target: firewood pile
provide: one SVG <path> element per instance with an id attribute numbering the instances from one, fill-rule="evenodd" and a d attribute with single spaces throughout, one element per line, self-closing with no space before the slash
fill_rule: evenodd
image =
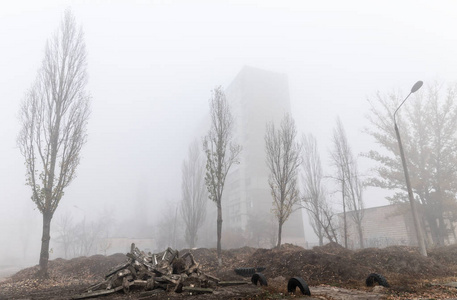
<path id="1" fill-rule="evenodd" d="M 129 293 L 131 289 L 137 289 L 142 290 L 145 297 L 160 293 L 169 292 L 173 292 L 180 293 L 184 292 L 195 293 L 212 293 L 217 285 L 225 285 L 242 284 L 248 282 L 222 282 L 217 278 L 208 274 L 204 274 L 199 268 L 199 264 L 195 260 L 192 254 L 188 252 L 179 257 L 179 251 L 169 248 L 160 253 L 152 254 L 147 254 L 136 247 L 132 244 L 130 253 L 127 254 L 128 260 L 124 263 L 109 271 L 105 276 L 105 280 L 101 282 L 91 286 L 83 293 L 72 298 L 75 299 L 82 299 L 94 297 L 120 292 Z"/>

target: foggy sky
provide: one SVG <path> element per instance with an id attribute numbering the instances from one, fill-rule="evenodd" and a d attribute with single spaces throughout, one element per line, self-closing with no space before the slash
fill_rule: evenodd
<path id="1" fill-rule="evenodd" d="M 367 98 L 379 91 L 384 92 L 400 89 L 406 94 L 418 79 L 428 84 L 435 80 L 456 81 L 457 59 L 457 38 L 455 34 L 457 4 L 452 1 L 279 1 L 10 1 L 0 3 L 0 154 L 1 160 L 0 183 L 0 244 L 16 236 L 18 232 L 37 231 L 30 243 L 39 243 L 41 232 L 41 216 L 30 199 L 30 188 L 25 185 L 25 166 L 15 140 L 19 131 L 18 110 L 25 93 L 34 81 L 44 55 L 45 43 L 59 26 L 65 9 L 71 8 L 78 24 L 83 27 L 88 55 L 88 90 L 92 96 L 92 112 L 88 126 L 88 142 L 82 150 L 82 157 L 76 178 L 67 190 L 55 215 L 68 210 L 77 216 L 95 217 L 103 208 L 113 208 L 116 217 L 120 218 L 129 212 L 138 195 L 147 195 L 151 218 L 157 218 L 165 201 L 178 202 L 180 198 L 181 164 L 186 155 L 189 143 L 194 139 L 197 128 L 207 113 L 210 91 L 217 85 L 227 86 L 244 65 L 288 74 L 292 112 L 300 133 L 312 133 L 317 136 L 325 167 L 328 171 L 328 151 L 336 116 L 340 117 L 345 127 L 353 152 L 357 154 L 373 147 L 372 140 L 360 132 L 368 124 L 365 116 L 368 112 Z M 371 188 L 365 198 L 367 207 L 387 204 L 381 192 Z M 364 160 L 361 166 L 362 171 L 368 170 L 372 163 Z"/>

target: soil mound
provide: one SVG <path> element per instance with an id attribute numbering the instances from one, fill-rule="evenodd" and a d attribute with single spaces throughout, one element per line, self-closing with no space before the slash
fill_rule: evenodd
<path id="1" fill-rule="evenodd" d="M 79 257 L 68 260 L 60 258 L 53 260 L 49 260 L 48 265 L 49 275 L 51 280 L 62 282 L 63 281 L 74 281 L 72 280 L 88 282 L 99 280 L 104 277 L 105 273 L 111 268 L 127 260 L 125 254 L 118 253 L 109 256 L 97 255 L 86 257 Z M 35 279 L 35 275 L 39 269 L 39 265 L 24 269 L 18 272 L 10 278 L 14 281 L 19 281 Z"/>
<path id="2" fill-rule="evenodd" d="M 322 247 L 315 247 L 311 250 L 271 249 L 258 249 L 248 261 L 250 265 L 267 267 L 263 274 L 271 278 L 281 276 L 285 277 L 302 276 L 310 285 L 316 285 L 324 283 L 330 284 L 347 283 L 353 283 L 357 282 L 362 286 L 369 273 L 380 273 L 392 279 L 394 285 L 396 281 L 403 284 L 404 280 L 413 281 L 433 277 L 453 276 L 452 270 L 446 265 L 432 258 L 421 256 L 416 249 L 402 246 L 393 246 L 382 249 L 371 248 L 356 251 L 348 250 L 336 244 L 329 244 Z"/>
<path id="3" fill-rule="evenodd" d="M 68 260 L 59 258 L 48 262 L 48 267 L 49 279 L 45 280 L 35 278 L 39 269 L 39 265 L 24 269 L 11 276 L 11 278 L 0 283 L 0 299 L 55 299 L 68 299 L 73 295 L 80 293 L 84 288 L 102 279 L 107 271 L 112 268 L 125 261 L 127 257 L 123 254 L 118 253 L 109 256 L 97 255 L 89 257 L 80 257 Z"/>
<path id="4" fill-rule="evenodd" d="M 448 266 L 453 267 L 453 269 L 457 271 L 457 244 L 452 245 L 440 247 L 428 250 L 428 256 L 441 263 Z"/>
<path id="5" fill-rule="evenodd" d="M 250 264 L 256 266 L 263 266 L 267 268 L 263 273 L 268 277 L 274 278 L 280 276 L 287 278 L 298 276 L 302 277 L 311 285 L 317 285 L 323 283 L 335 283 L 346 282 L 352 280 L 360 280 L 370 272 L 369 267 L 359 264 L 350 257 L 321 251 L 309 250 L 289 250 L 275 249 L 271 250 L 267 249 L 258 249 L 251 257 Z"/>
<path id="6" fill-rule="evenodd" d="M 249 264 L 249 259 L 257 250 L 256 248 L 246 247 L 242 247 L 242 248 L 226 250 L 222 250 L 222 257 L 223 265 L 221 268 L 218 264 L 217 253 L 216 249 L 199 248 L 190 250 L 186 249 L 180 251 L 180 255 L 186 252 L 191 252 L 196 260 L 199 264 L 203 272 L 211 274 L 220 278 L 224 278 L 224 280 L 239 280 L 243 278 L 234 273 L 234 269 L 240 266 L 244 266 Z M 248 267 L 254 267 L 253 265 Z"/>
<path id="7" fill-rule="evenodd" d="M 371 273 L 378 273 L 383 275 L 388 281 L 391 286 L 403 287 L 448 277 L 455 276 L 457 269 L 457 245 L 436 248 L 429 251 L 429 257 L 424 257 L 419 254 L 416 248 L 401 246 L 393 246 L 382 249 L 372 248 L 354 251 L 346 249 L 337 244 L 332 243 L 321 247 L 315 247 L 311 250 L 288 244 L 272 249 L 259 249 L 247 247 L 222 251 L 223 267 L 218 267 L 217 250 L 203 248 L 188 250 L 182 250 L 181 254 L 190 251 L 203 272 L 216 276 L 224 280 L 247 280 L 234 272 L 235 268 L 246 268 L 265 267 L 263 273 L 273 285 L 275 279 L 279 279 L 278 286 L 284 285 L 287 279 L 296 276 L 300 276 L 311 286 L 325 284 L 364 289 L 365 278 Z M 100 281 L 109 269 L 126 261 L 126 254 L 115 254 L 107 257 L 100 255 L 75 258 L 70 260 L 58 259 L 49 262 L 50 279 L 44 281 L 36 280 L 35 275 L 38 270 L 38 266 L 25 269 L 13 275 L 10 280 L 0 283 L 0 299 L 22 298 L 31 297 L 35 299 L 62 299 L 74 294 L 92 284 Z"/>
<path id="8" fill-rule="evenodd" d="M 364 249 L 354 252 L 353 258 L 360 263 L 370 266 L 371 270 L 377 273 L 395 273 L 420 279 L 432 276 L 446 276 L 452 273 L 448 266 L 431 257 L 425 257 L 420 254 L 417 249 L 405 246 L 391 246 L 383 249 L 371 248 Z"/>

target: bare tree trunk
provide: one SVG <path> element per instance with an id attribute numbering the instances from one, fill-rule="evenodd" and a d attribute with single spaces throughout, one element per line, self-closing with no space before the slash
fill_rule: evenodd
<path id="1" fill-rule="evenodd" d="M 178 206 L 176 206 L 175 216 L 174 223 L 173 229 L 174 227 L 173 234 L 173 248 L 177 248 L 176 236 L 177 232 L 177 220 L 178 210 Z"/>
<path id="2" fill-rule="evenodd" d="M 342 184 L 342 196 L 343 208 L 344 234 L 344 242 L 345 248 L 348 248 L 347 243 L 347 221 L 346 212 L 345 195 L 345 181 L 343 177 Z"/>
<path id="3" fill-rule="evenodd" d="M 217 208 L 218 212 L 217 213 L 217 250 L 218 262 L 219 266 L 222 266 L 221 244 L 221 240 L 222 222 L 223 222 L 222 217 L 222 210 L 221 203 L 218 203 Z"/>
<path id="4" fill-rule="evenodd" d="M 43 213 L 43 221 L 42 242 L 41 247 L 40 258 L 39 262 L 40 268 L 38 275 L 40 277 L 48 277 L 48 263 L 49 255 L 50 233 L 50 227 L 52 216 L 50 213 Z"/>
<path id="5" fill-rule="evenodd" d="M 361 227 L 359 223 L 358 225 L 358 231 L 359 235 L 360 247 L 362 249 L 364 249 L 363 231 L 362 225 Z"/>
<path id="6" fill-rule="evenodd" d="M 454 243 L 456 243 L 457 241 L 457 237 L 454 224 L 452 219 L 448 220 L 450 221 L 450 225 L 451 229 L 454 239 Z"/>
<path id="7" fill-rule="evenodd" d="M 319 246 L 323 246 L 323 238 L 324 236 L 322 232 L 322 227 L 323 226 L 319 225 L 319 238 L 318 236 L 319 240 Z"/>
<path id="8" fill-rule="evenodd" d="M 281 222 L 281 220 L 277 223 L 279 223 L 278 232 L 278 240 L 277 247 L 279 248 L 281 246 L 281 242 L 282 230 L 283 222 Z"/>
<path id="9" fill-rule="evenodd" d="M 436 245 L 439 245 L 440 241 L 440 237 L 439 230 L 438 226 L 436 222 L 436 216 L 433 212 L 427 211 L 425 212 L 426 222 L 428 223 L 432 240 L 432 243 Z"/>
<path id="10" fill-rule="evenodd" d="M 439 237 L 439 244 L 440 246 L 444 246 L 445 244 L 445 239 L 448 238 L 447 230 L 442 213 L 440 211 L 439 217 L 438 215 Z"/>

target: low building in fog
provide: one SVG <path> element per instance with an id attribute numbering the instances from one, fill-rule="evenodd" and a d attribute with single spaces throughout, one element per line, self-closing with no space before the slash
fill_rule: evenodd
<path id="1" fill-rule="evenodd" d="M 417 246 L 417 239 L 411 212 L 411 208 L 409 203 L 405 203 L 364 209 L 364 215 L 362 223 L 365 248 L 372 247 L 385 247 L 393 245 L 398 245 Z M 347 224 L 348 248 L 355 249 L 361 248 L 360 247 L 356 224 L 351 216 L 353 212 L 349 211 L 347 214 Z M 340 243 L 344 244 L 344 229 L 343 212 L 338 215 L 339 225 Z M 449 244 L 455 242 L 455 236 L 451 231 L 445 242 Z M 431 244 L 431 237 L 428 231 L 425 237 Z M 420 211 L 418 216 L 421 217 Z"/>

